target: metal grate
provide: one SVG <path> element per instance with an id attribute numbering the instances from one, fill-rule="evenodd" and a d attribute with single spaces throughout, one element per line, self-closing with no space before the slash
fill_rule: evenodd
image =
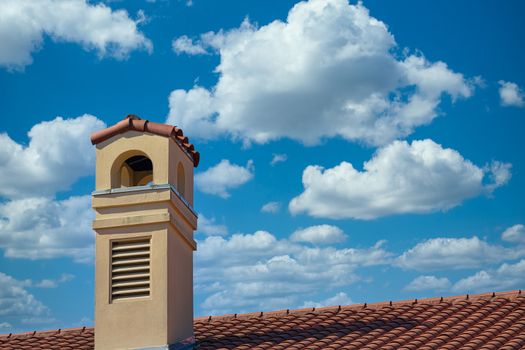
<path id="1" fill-rule="evenodd" d="M 132 240 L 113 241 L 111 245 L 111 299 L 113 300 L 142 297 L 146 297 L 150 295 L 150 237 Z"/>

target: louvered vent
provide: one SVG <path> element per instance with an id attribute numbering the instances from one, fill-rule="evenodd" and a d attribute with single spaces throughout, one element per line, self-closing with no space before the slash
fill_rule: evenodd
<path id="1" fill-rule="evenodd" d="M 150 295 L 150 238 L 142 239 L 117 241 L 113 241 L 111 247 L 111 296 L 112 300 L 142 297 L 146 297 Z"/>

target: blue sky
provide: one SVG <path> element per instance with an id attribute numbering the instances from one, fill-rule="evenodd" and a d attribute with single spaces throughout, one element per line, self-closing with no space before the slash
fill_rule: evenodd
<path id="1" fill-rule="evenodd" d="M 0 0 L 0 47 L 0 283 L 0 333 L 93 324 L 93 234 L 90 228 L 90 194 L 94 186 L 94 152 L 88 134 L 133 113 L 150 120 L 180 125 L 202 155 L 196 174 L 195 209 L 200 213 L 195 260 L 195 315 L 203 315 L 392 300 L 518 289 L 525 287 L 525 189 L 524 170 L 525 90 L 523 2 L 469 2 L 365 1 L 360 4 L 343 0 L 277 1 L 122 1 L 46 0 L 41 2 Z"/>

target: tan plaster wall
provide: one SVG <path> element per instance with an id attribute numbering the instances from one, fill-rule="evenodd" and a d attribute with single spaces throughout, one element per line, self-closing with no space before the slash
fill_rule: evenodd
<path id="1" fill-rule="evenodd" d="M 153 189 L 145 191 L 95 195 L 92 200 L 96 215 L 93 225 L 96 232 L 96 255 L 95 346 L 97 350 L 124 349 L 151 346 L 162 346 L 193 336 L 193 269 L 192 254 L 197 245 L 193 239 L 193 231 L 196 225 L 196 218 L 181 200 L 170 189 Z M 151 260 L 150 264 L 151 278 L 151 295 L 147 298 L 139 298 L 110 302 L 110 254 L 111 240 L 142 237 L 151 236 Z"/>
<path id="2" fill-rule="evenodd" d="M 137 155 L 145 155 L 152 161 L 153 167 L 153 183 L 158 184 L 164 184 L 169 183 L 168 179 L 169 155 L 169 145 L 170 139 L 157 135 L 133 131 L 129 131 L 125 133 L 117 135 L 101 143 L 96 146 L 96 190 L 103 190 L 112 188 L 115 184 L 119 183 L 120 170 L 122 163 L 130 157 Z"/>
<path id="3" fill-rule="evenodd" d="M 182 162 L 185 172 L 185 199 L 193 206 L 194 167 L 193 162 L 190 158 L 173 139 L 151 134 L 134 131 L 129 131 L 125 133 L 117 135 L 101 143 L 96 146 L 96 190 L 103 190 L 112 188 L 115 184 L 120 183 L 120 170 L 123 163 L 126 159 L 135 155 L 145 155 L 153 162 L 153 183 L 158 184 L 171 184 L 177 187 L 177 165 Z"/>
<path id="4" fill-rule="evenodd" d="M 153 189 L 149 190 L 146 190 L 134 192 L 117 193 L 113 193 L 109 195 L 92 196 L 92 205 L 97 211 L 99 208 L 120 207 L 128 207 L 134 205 L 147 205 L 156 202 L 164 202 L 170 200 L 171 196 L 171 192 L 170 189 Z"/>
<path id="5" fill-rule="evenodd" d="M 118 193 L 94 196 L 92 199 L 92 205 L 96 214 L 96 220 L 101 220 L 110 218 L 146 215 L 157 213 L 165 213 L 169 210 L 174 213 L 182 225 L 187 225 L 185 232 L 189 230 L 190 235 L 197 227 L 197 218 L 175 194 L 169 189 L 152 189 L 134 192 Z"/>
<path id="6" fill-rule="evenodd" d="M 93 208 L 96 214 L 93 226 L 96 233 L 95 322 L 95 350 L 125 349 L 166 345 L 193 336 L 193 252 L 197 247 L 192 235 L 197 226 L 197 216 L 169 189 L 149 189 L 129 192 L 94 195 L 92 199 Z M 177 165 L 182 162 L 185 172 L 185 199 L 193 206 L 193 163 L 174 140 L 153 134 L 129 131 L 97 144 L 96 190 L 106 190 L 120 182 L 120 169 L 124 161 L 133 155 L 145 155 L 153 162 L 153 184 L 177 184 Z M 150 285 L 150 297 L 133 299 L 110 301 L 110 252 L 112 240 L 143 237 L 151 236 Z"/>
<path id="7" fill-rule="evenodd" d="M 168 250 L 171 252 L 168 255 L 168 272 L 169 276 L 168 283 L 168 340 L 170 344 L 183 340 L 193 335 L 193 252 L 191 248 L 182 241 L 181 237 L 176 228 L 172 226 L 168 229 Z"/>
<path id="8" fill-rule="evenodd" d="M 170 183 L 176 186 L 177 184 L 177 167 L 180 161 L 184 167 L 185 173 L 185 199 L 189 202 L 191 206 L 194 206 L 193 190 L 193 186 L 194 168 L 193 161 L 181 150 L 179 146 L 174 140 L 170 140 L 169 146 L 170 150 L 169 152 L 170 156 L 169 179 Z"/>
<path id="9" fill-rule="evenodd" d="M 95 349 L 100 350 L 139 348 L 149 346 L 161 346 L 167 344 L 167 331 L 168 310 L 166 303 L 168 296 L 167 242 L 168 238 L 168 230 L 166 225 L 157 224 L 148 227 L 142 226 L 112 229 L 97 232 L 96 245 L 96 266 L 95 325 L 96 329 L 95 342 Z M 116 239 L 146 237 L 151 236 L 150 297 L 125 300 L 117 300 L 110 303 L 110 257 L 111 241 Z"/>

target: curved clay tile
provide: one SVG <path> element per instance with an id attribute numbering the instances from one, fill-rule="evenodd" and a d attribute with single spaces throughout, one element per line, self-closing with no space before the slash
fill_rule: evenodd
<path id="1" fill-rule="evenodd" d="M 241 350 L 256 349 L 279 350 L 303 349 L 408 350 L 462 349 L 477 350 L 525 350 L 525 297 L 520 290 L 500 293 L 427 299 L 408 301 L 368 304 L 365 309 L 363 304 L 302 309 L 202 317 L 194 319 L 194 331 L 198 350 Z M 29 349 L 33 350 L 58 349 L 94 350 L 94 328 L 82 328 L 0 335 L 0 349 L 5 350 Z"/>
<path id="2" fill-rule="evenodd" d="M 187 152 L 193 160 L 194 166 L 197 167 L 200 160 L 200 156 L 199 152 L 196 152 L 194 145 L 190 143 L 188 137 L 184 136 L 183 131 L 175 126 L 152 122 L 141 118 L 135 115 L 130 114 L 121 121 L 105 129 L 97 131 L 91 134 L 91 141 L 94 145 L 105 141 L 114 136 L 131 130 L 141 132 L 146 132 L 165 137 L 171 138 L 179 144 L 183 150 Z"/>

